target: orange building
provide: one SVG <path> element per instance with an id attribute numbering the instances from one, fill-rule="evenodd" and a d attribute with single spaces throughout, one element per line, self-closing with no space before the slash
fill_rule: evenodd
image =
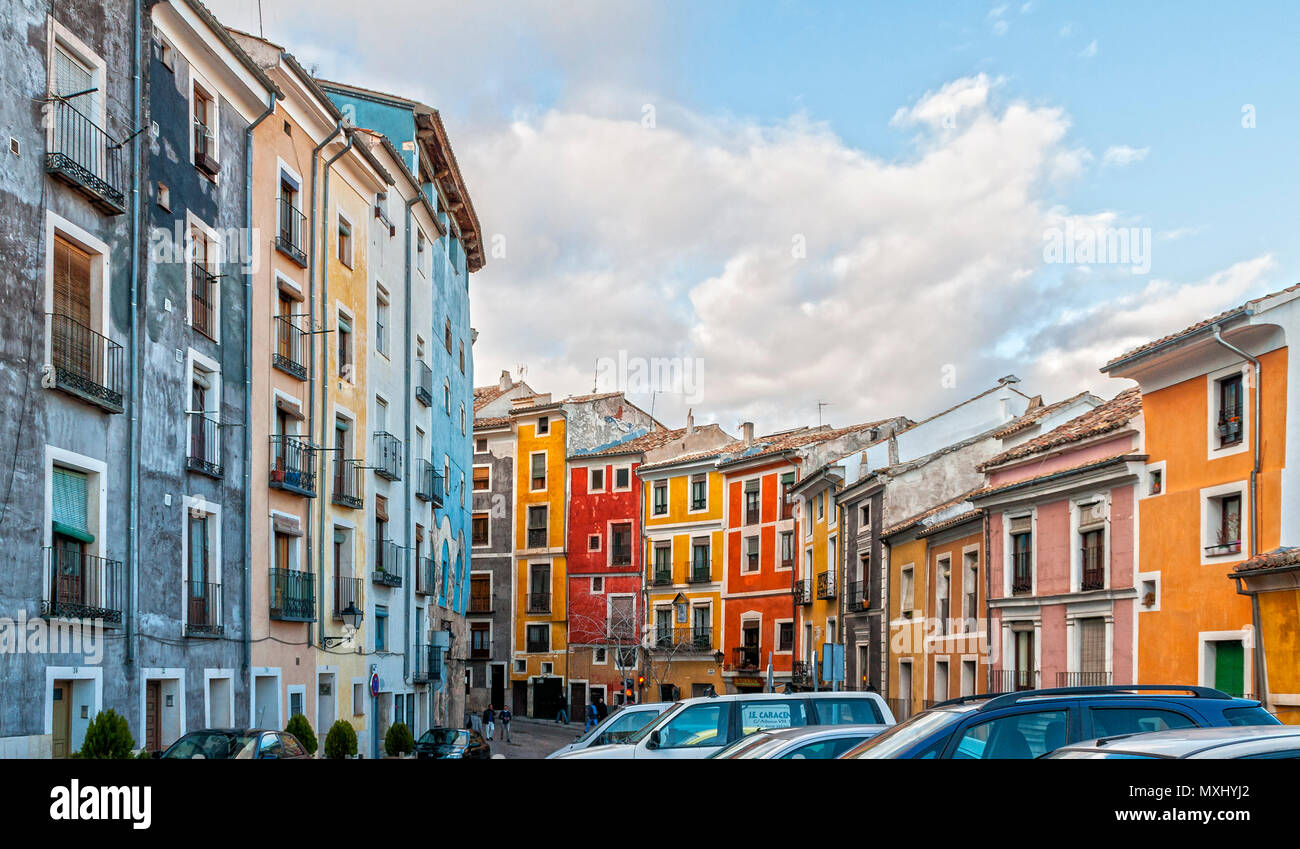
<path id="1" fill-rule="evenodd" d="M 1261 625 L 1248 596 L 1239 594 L 1228 575 L 1248 558 L 1295 541 L 1300 524 L 1294 505 L 1300 489 L 1286 467 L 1287 447 L 1298 435 L 1287 419 L 1288 402 L 1297 389 L 1288 380 L 1288 334 L 1300 318 L 1295 306 L 1298 286 L 1247 303 L 1120 356 L 1101 369 L 1111 375 L 1139 382 L 1145 419 L 1145 476 L 1139 483 L 1139 528 L 1138 621 L 1134 636 L 1138 658 L 1138 683 L 1206 684 L 1234 694 L 1251 694 L 1269 700 L 1259 637 Z"/>

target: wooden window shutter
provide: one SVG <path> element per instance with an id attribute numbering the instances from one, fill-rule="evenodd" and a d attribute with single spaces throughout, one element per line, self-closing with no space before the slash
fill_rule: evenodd
<path id="1" fill-rule="evenodd" d="M 1010 519 L 1010 525 L 1009 530 L 1011 534 L 1027 533 L 1032 530 L 1032 516 L 1023 516 Z"/>
<path id="2" fill-rule="evenodd" d="M 67 316 L 87 327 L 91 327 L 90 300 L 90 277 L 91 255 L 56 235 L 54 247 L 54 313 Z"/>

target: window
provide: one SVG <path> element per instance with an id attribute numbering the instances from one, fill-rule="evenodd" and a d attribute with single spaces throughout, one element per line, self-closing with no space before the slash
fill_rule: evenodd
<path id="1" fill-rule="evenodd" d="M 630 481 L 630 468 L 625 466 L 615 468 L 614 473 L 614 489 L 617 491 L 625 491 L 630 490 L 631 486 Z"/>
<path id="2" fill-rule="evenodd" d="M 547 457 L 545 452 L 537 452 L 530 455 L 531 478 L 530 483 L 530 489 L 534 491 L 545 490 L 547 482 Z"/>
<path id="3" fill-rule="evenodd" d="M 631 551 L 632 532 L 630 523 L 619 523 L 611 526 L 611 566 L 623 566 L 630 565 L 632 560 Z"/>
<path id="4" fill-rule="evenodd" d="M 192 95 L 193 113 L 193 164 L 200 170 L 209 176 L 215 176 L 219 168 L 217 152 L 219 140 L 216 131 L 216 110 L 214 98 L 195 82 Z"/>
<path id="5" fill-rule="evenodd" d="M 694 575 L 697 579 L 707 580 L 710 576 L 711 543 L 709 537 L 700 537 L 692 540 L 692 567 Z"/>
<path id="6" fill-rule="evenodd" d="M 478 453 L 487 453 L 488 449 L 488 440 L 485 438 L 478 438 L 476 441 L 476 446 L 475 451 Z"/>
<path id="7" fill-rule="evenodd" d="M 793 515 L 793 505 L 794 501 L 793 488 L 796 482 L 796 476 L 794 472 L 786 473 L 781 476 L 781 519 L 790 519 Z"/>
<path id="8" fill-rule="evenodd" d="M 759 523 L 760 519 L 759 499 L 760 495 L 759 490 L 759 483 L 756 479 L 745 484 L 744 498 L 745 510 L 745 523 L 746 525 Z"/>
<path id="9" fill-rule="evenodd" d="M 472 545 L 476 547 L 483 547 L 489 545 L 489 532 L 490 522 L 488 514 L 485 512 L 480 513 L 474 513 L 472 521 Z"/>
<path id="10" fill-rule="evenodd" d="M 795 556 L 795 534 L 791 531 L 785 531 L 780 534 L 781 548 L 781 569 L 792 569 Z"/>
<path id="11" fill-rule="evenodd" d="M 451 399 L 449 378 L 444 378 L 444 407 L 446 415 L 450 417 L 451 409 Z"/>
<path id="12" fill-rule="evenodd" d="M 817 717 L 816 724 L 822 725 L 881 724 L 883 717 L 873 699 L 864 698 L 827 698 L 813 700 L 812 705 Z"/>
<path id="13" fill-rule="evenodd" d="M 796 727 L 807 725 L 805 710 L 806 702 L 802 699 L 790 699 L 792 700 L 743 702 L 737 704 L 742 735 L 748 735 L 760 730 Z"/>
<path id="14" fill-rule="evenodd" d="M 1104 529 L 1095 529 L 1085 531 L 1080 534 L 1080 557 L 1081 569 L 1080 590 L 1085 591 L 1102 589 L 1105 585 L 1104 536 Z"/>
<path id="15" fill-rule="evenodd" d="M 860 530 L 865 531 L 870 530 L 871 522 L 871 505 L 868 503 L 864 503 L 860 509 Z"/>
<path id="16" fill-rule="evenodd" d="M 978 607 L 978 588 L 979 582 L 978 559 L 978 552 L 971 551 L 963 554 L 964 577 L 963 582 L 963 615 L 966 624 L 964 630 L 971 631 L 976 629 L 979 612 Z"/>
<path id="17" fill-rule="evenodd" d="M 673 610 L 669 607 L 657 607 L 655 611 L 655 626 L 656 646 L 660 648 L 673 648 Z"/>
<path id="18" fill-rule="evenodd" d="M 459 350 L 459 369 L 462 375 L 465 374 L 465 357 L 463 341 L 458 342 Z"/>
<path id="19" fill-rule="evenodd" d="M 1218 401 L 1217 418 L 1218 447 L 1222 448 L 1241 444 L 1244 438 L 1243 417 L 1243 393 L 1242 376 L 1238 373 L 1217 381 L 1217 397 Z"/>
<path id="20" fill-rule="evenodd" d="M 389 348 L 388 334 L 389 318 L 389 302 L 387 293 L 382 287 L 378 287 L 376 299 L 376 350 L 387 357 Z"/>
<path id="21" fill-rule="evenodd" d="M 690 479 L 690 511 L 701 511 L 707 509 L 707 475 L 702 474 L 698 475 L 693 475 Z"/>
<path id="22" fill-rule="evenodd" d="M 745 538 L 745 560 L 743 572 L 756 572 L 759 568 L 759 537 L 756 535 Z"/>
<path id="23" fill-rule="evenodd" d="M 1176 711 L 1145 707 L 1125 708 L 1120 707 L 1108 708 L 1095 708 L 1089 708 L 1092 724 L 1092 736 L 1097 737 L 1160 731 L 1172 729 L 1196 727 L 1197 723 L 1183 714 Z"/>
<path id="24" fill-rule="evenodd" d="M 348 268 L 352 268 L 353 260 L 352 226 L 350 221 L 340 212 L 338 216 L 337 241 L 337 259 Z"/>
<path id="25" fill-rule="evenodd" d="M 537 436 L 540 436 L 549 434 L 549 416 L 540 416 L 538 418 L 535 432 Z"/>
<path id="26" fill-rule="evenodd" d="M 219 543 L 220 514 L 204 512 L 201 504 L 186 499 L 187 512 L 186 561 L 186 634 L 221 635 L 224 630 L 222 622 L 221 576 Z"/>
<path id="27" fill-rule="evenodd" d="M 1015 517 L 1010 520 L 1011 590 L 1012 594 L 1027 594 L 1032 592 L 1033 586 L 1032 564 L 1033 566 L 1032 516 Z"/>
<path id="28" fill-rule="evenodd" d="M 204 229 L 195 223 L 190 228 L 190 297 L 189 312 L 191 327 L 214 341 L 218 339 L 219 303 L 219 278 L 217 274 L 217 254 L 215 243 L 210 240 Z"/>
<path id="29" fill-rule="evenodd" d="M 528 507 L 527 548 L 542 548 L 547 546 L 547 505 L 532 505 Z"/>
<path id="30" fill-rule="evenodd" d="M 462 402 L 459 407 L 460 429 L 462 436 L 466 435 L 466 412 L 464 403 Z"/>
<path id="31" fill-rule="evenodd" d="M 1107 673 L 1106 628 L 1105 618 L 1100 617 L 1089 617 L 1076 620 L 1076 632 L 1078 636 L 1079 679 L 1078 684 L 1082 686 L 1093 686 L 1106 685 L 1110 683 Z"/>
<path id="32" fill-rule="evenodd" d="M 472 485 L 474 491 L 486 491 L 490 489 L 490 472 L 491 470 L 489 466 L 475 466 L 472 472 Z"/>
<path id="33" fill-rule="evenodd" d="M 598 534 L 590 534 L 588 538 L 588 548 L 589 552 L 596 552 L 600 550 L 601 546 L 601 536 Z"/>
<path id="34" fill-rule="evenodd" d="M 825 493 L 819 493 L 816 498 L 817 516 L 818 520 L 824 519 L 825 497 Z"/>
<path id="35" fill-rule="evenodd" d="M 448 316 L 445 320 L 444 335 L 444 342 L 446 350 L 448 354 L 452 354 L 452 334 L 450 318 Z"/>
<path id="36" fill-rule="evenodd" d="M 593 468 L 589 470 L 589 492 L 602 492 L 604 489 L 604 469 Z"/>
<path id="37" fill-rule="evenodd" d="M 1162 494 L 1163 489 L 1163 469 L 1154 469 L 1149 473 L 1148 482 L 1148 495 L 1154 495 Z"/>
<path id="38" fill-rule="evenodd" d="M 549 625 L 543 624 L 529 624 L 526 629 L 526 651 L 532 653 L 545 652 L 549 651 L 549 633 L 550 629 Z"/>
<path id="39" fill-rule="evenodd" d="M 728 741 L 729 703 L 697 704 L 686 708 L 669 720 L 658 730 L 659 748 L 668 749 L 704 746 L 715 747 L 725 745 Z"/>
<path id="40" fill-rule="evenodd" d="M 1026 712 L 1005 716 L 973 725 L 962 731 L 953 759 L 1032 759 L 1065 745 L 1068 710 Z"/>
<path id="41" fill-rule="evenodd" d="M 911 612 L 914 608 L 914 596 L 913 567 L 909 565 L 902 567 L 900 575 L 900 599 L 901 611 L 904 616 L 910 616 Z"/>
<path id="42" fill-rule="evenodd" d="M 1217 519 L 1213 529 L 1215 536 L 1208 548 L 1210 554 L 1226 554 L 1239 553 L 1241 549 L 1241 507 L 1242 499 L 1239 494 L 1230 494 L 1212 499 L 1212 507 Z"/>
<path id="43" fill-rule="evenodd" d="M 657 516 L 668 514 L 668 486 L 666 481 L 656 481 L 653 486 L 653 514 Z"/>
<path id="44" fill-rule="evenodd" d="M 491 612 L 493 608 L 492 601 L 492 577 L 488 574 L 476 574 L 471 576 L 470 583 L 470 612 L 475 613 Z"/>
<path id="45" fill-rule="evenodd" d="M 591 579 L 591 593 L 596 594 L 603 593 L 604 589 L 603 582 L 603 577 L 598 576 Z"/>
<path id="46" fill-rule="evenodd" d="M 387 651 L 388 614 L 388 610 L 387 606 L 381 605 L 376 605 L 375 610 L 375 651 Z"/>
<path id="47" fill-rule="evenodd" d="M 654 547 L 654 583 L 672 583 L 671 556 L 671 546 L 667 543 L 660 543 Z"/>
<path id="48" fill-rule="evenodd" d="M 491 622 L 473 622 L 470 629 L 471 645 L 471 658 L 490 658 L 491 640 Z"/>
<path id="49" fill-rule="evenodd" d="M 188 451 L 186 457 L 186 468 L 218 477 L 223 475 L 220 420 L 221 400 L 220 374 L 216 369 L 216 363 L 200 356 L 191 350 L 188 359 L 190 374 L 190 400 L 187 417 L 188 435 Z"/>
<path id="50" fill-rule="evenodd" d="M 337 317 L 337 359 L 338 375 L 340 379 L 352 382 L 354 368 L 351 318 L 340 312 Z"/>
<path id="51" fill-rule="evenodd" d="M 787 621 L 778 623 L 777 646 L 777 651 L 784 652 L 789 652 L 793 650 L 794 634 L 794 623 Z"/>

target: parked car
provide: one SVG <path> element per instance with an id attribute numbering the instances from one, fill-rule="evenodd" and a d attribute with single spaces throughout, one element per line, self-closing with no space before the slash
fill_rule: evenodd
<path id="1" fill-rule="evenodd" d="M 1070 745 L 1045 755 L 1048 759 L 1300 759 L 1300 727 L 1290 726 L 1257 725 L 1253 726 L 1187 728 L 1102 738 Z"/>
<path id="2" fill-rule="evenodd" d="M 736 694 L 690 698 L 677 702 L 623 745 L 596 746 L 558 756 L 565 759 L 705 758 L 747 735 L 762 730 L 820 725 L 894 724 L 895 720 L 883 698 L 875 692 L 822 692 L 782 694 Z"/>
<path id="3" fill-rule="evenodd" d="M 1077 741 L 1098 737 L 1189 727 L 1281 724 L 1256 701 L 1233 697 L 1212 688 L 1159 685 L 1118 685 L 1101 687 L 1058 688 L 972 696 L 942 702 L 843 754 L 843 759 L 1022 759 L 1035 758 Z"/>
<path id="4" fill-rule="evenodd" d="M 844 752 L 890 727 L 882 724 L 837 726 L 811 726 L 759 731 L 744 737 L 710 756 L 711 759 L 834 759 Z"/>
<path id="5" fill-rule="evenodd" d="M 608 716 L 597 725 L 569 744 L 548 755 L 547 759 L 555 758 L 563 754 L 597 746 L 627 744 L 630 739 L 647 724 L 673 705 L 669 702 L 662 702 L 624 706 Z"/>
<path id="6" fill-rule="evenodd" d="M 167 759 L 310 759 L 311 755 L 292 733 L 262 729 L 229 729 L 205 729 L 187 733 L 165 750 L 159 757 Z"/>
<path id="7" fill-rule="evenodd" d="M 468 729 L 461 729 L 442 727 L 434 727 L 425 732 L 415 743 L 415 754 L 418 759 L 434 758 L 449 759 L 487 759 L 491 757 L 490 746 L 479 731 Z"/>

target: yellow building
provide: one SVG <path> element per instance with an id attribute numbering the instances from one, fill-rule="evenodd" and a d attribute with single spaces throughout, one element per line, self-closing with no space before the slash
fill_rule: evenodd
<path id="1" fill-rule="evenodd" d="M 1236 580 L 1239 592 L 1249 595 L 1253 605 L 1253 611 L 1264 668 L 1263 680 L 1268 706 L 1286 724 L 1300 724 L 1300 548 L 1286 546 L 1244 561 L 1233 570 L 1232 577 Z"/>
<path id="2" fill-rule="evenodd" d="M 840 622 L 841 580 L 843 546 L 836 495 L 842 484 L 842 476 L 833 466 L 813 471 L 795 486 L 793 493 L 798 500 L 802 520 L 796 552 L 780 552 L 783 562 L 794 556 L 795 590 L 802 621 L 796 624 L 796 631 L 802 633 L 792 671 L 792 683 L 801 687 L 831 688 L 832 683 L 821 678 L 820 659 L 824 644 L 841 642 Z"/>

